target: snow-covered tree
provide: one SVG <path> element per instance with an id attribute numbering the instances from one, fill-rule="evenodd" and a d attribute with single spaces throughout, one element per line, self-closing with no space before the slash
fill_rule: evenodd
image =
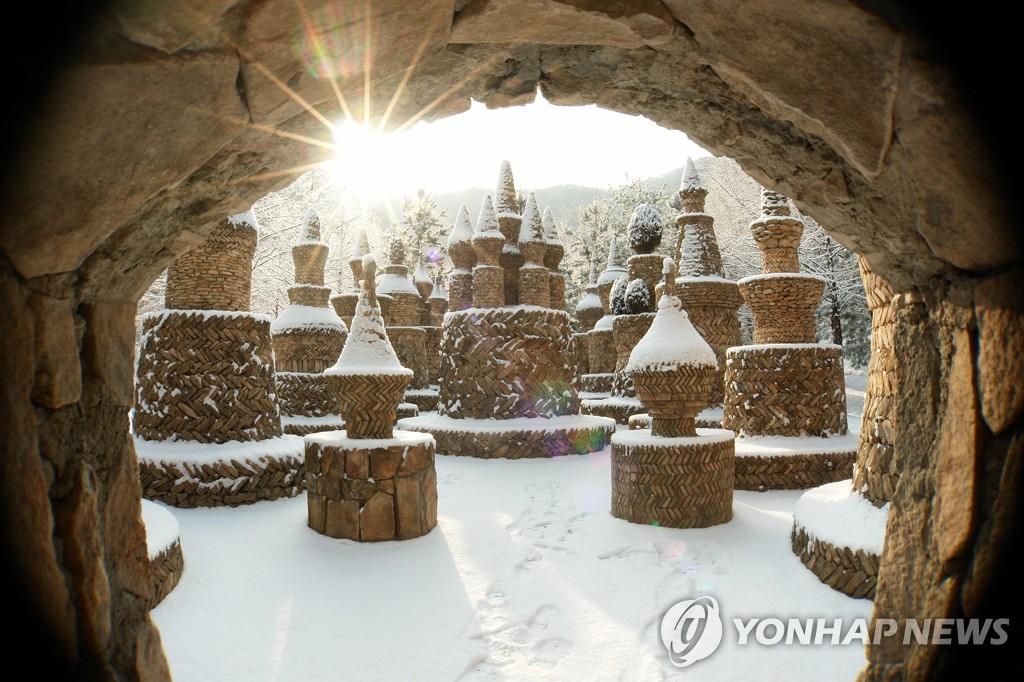
<path id="1" fill-rule="evenodd" d="M 609 295 L 611 313 L 615 315 L 627 314 L 628 312 L 626 301 L 626 293 L 628 285 L 627 277 L 624 275 L 615 280 Z"/>
<path id="2" fill-rule="evenodd" d="M 447 236 L 446 211 L 438 209 L 436 196 L 420 188 L 415 197 L 402 198 L 401 217 L 392 225 L 394 234 L 404 242 L 412 255 L 413 262 L 420 257 L 431 276 L 438 273 L 443 267 L 444 255 L 441 245 Z"/>
<path id="3" fill-rule="evenodd" d="M 624 299 L 626 314 L 637 314 L 646 312 L 650 310 L 652 301 L 651 293 L 646 282 L 641 278 L 636 278 L 630 281 L 625 290 Z"/>
<path id="4" fill-rule="evenodd" d="M 658 211 L 651 205 L 647 203 L 640 203 L 634 210 L 627 229 L 629 245 L 636 254 L 650 254 L 661 244 L 664 221 Z"/>
<path id="5" fill-rule="evenodd" d="M 610 188 L 608 192 L 577 208 L 575 224 L 568 222 L 561 227 L 566 253 L 562 266 L 567 275 L 566 297 L 570 310 L 583 294 L 583 286 L 587 280 L 591 263 L 597 264 L 600 271 L 606 257 L 612 233 L 616 235 L 620 244 L 627 244 L 627 230 L 632 215 L 639 204 L 647 204 L 655 209 L 662 219 L 664 227 L 662 245 L 675 243 L 675 216 L 677 211 L 668 204 L 669 195 L 674 195 L 674 190 L 667 185 L 652 186 L 640 180 L 634 180 L 616 188 Z"/>

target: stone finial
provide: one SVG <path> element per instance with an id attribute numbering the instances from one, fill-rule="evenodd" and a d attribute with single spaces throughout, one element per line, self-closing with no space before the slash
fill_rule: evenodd
<path id="1" fill-rule="evenodd" d="M 539 265 L 543 264 L 545 246 L 543 220 L 537 202 L 535 194 L 530 192 L 525 206 L 518 238 L 519 247 L 526 262 L 532 264 Z"/>
<path id="2" fill-rule="evenodd" d="M 597 271 L 596 264 L 592 259 L 590 263 L 590 268 L 588 282 L 588 289 L 592 286 L 596 292 L 597 284 Z"/>
<path id="3" fill-rule="evenodd" d="M 367 253 L 362 257 L 361 261 L 363 273 L 362 284 L 362 288 L 366 293 L 366 300 L 368 305 L 374 307 L 379 307 L 376 295 L 376 260 L 372 253 Z"/>
<path id="4" fill-rule="evenodd" d="M 791 215 L 790 202 L 783 194 L 767 189 L 762 189 L 762 215 L 750 224 L 751 232 L 761 252 L 763 273 L 799 272 L 798 250 L 804 227 L 803 220 Z"/>
<path id="5" fill-rule="evenodd" d="M 497 236 L 501 236 L 497 215 L 490 195 L 489 194 L 484 197 L 473 234 L 473 238 L 485 235 L 488 237 Z"/>
<path id="6" fill-rule="evenodd" d="M 428 298 L 431 294 L 433 289 L 433 283 L 423 264 L 421 257 L 417 262 L 413 277 L 413 282 L 416 288 L 424 299 Z"/>
<path id="7" fill-rule="evenodd" d="M 663 229 L 663 221 L 657 210 L 649 204 L 641 203 L 634 210 L 627 230 L 630 247 L 638 254 L 651 254 L 661 241 Z"/>
<path id="8" fill-rule="evenodd" d="M 666 257 L 663 262 L 662 272 L 664 276 L 663 281 L 664 287 L 663 291 L 665 295 L 675 296 L 676 290 L 675 280 L 676 276 L 676 267 L 673 259 Z"/>
<path id="9" fill-rule="evenodd" d="M 679 194 L 683 207 L 683 212 L 690 213 L 702 213 L 705 209 L 705 201 L 708 191 L 704 183 L 704 179 L 697 171 L 691 158 L 687 158 L 679 190 Z"/>
<path id="10" fill-rule="evenodd" d="M 762 189 L 762 213 L 767 216 L 787 216 L 791 215 L 791 206 L 788 198 L 779 192 L 767 189 Z"/>
<path id="11" fill-rule="evenodd" d="M 476 264 L 476 256 L 472 247 L 472 241 L 474 234 L 473 227 L 468 209 L 465 204 L 461 204 L 448 240 L 448 247 L 449 255 L 455 268 L 459 270 L 469 270 Z"/>
<path id="12" fill-rule="evenodd" d="M 403 240 L 399 238 L 395 238 L 391 240 L 389 247 L 389 265 L 394 266 L 404 266 L 406 261 L 406 247 Z"/>
<path id="13" fill-rule="evenodd" d="M 307 211 L 303 219 L 303 225 L 299 237 L 299 242 L 321 242 L 321 220 L 318 212 L 314 207 L 310 207 Z"/>
<path id="14" fill-rule="evenodd" d="M 564 256 L 564 245 L 560 238 L 554 218 L 552 213 L 550 207 L 545 207 L 542 217 L 543 233 L 547 248 L 544 259 L 544 263 L 552 272 L 557 270 Z"/>
<path id="15" fill-rule="evenodd" d="M 610 241 L 606 270 L 624 270 L 618 247 L 617 239 L 617 235 L 613 234 Z"/>
<path id="16" fill-rule="evenodd" d="M 516 197 L 516 192 L 513 175 L 510 163 L 506 160 L 503 160 L 500 167 L 495 196 L 495 209 L 498 216 L 509 215 L 518 216 Z"/>
<path id="17" fill-rule="evenodd" d="M 365 228 L 360 229 L 356 244 L 350 257 L 348 263 L 353 275 L 354 288 L 358 289 L 363 278 L 363 256 L 369 252 L 368 236 Z"/>
<path id="18" fill-rule="evenodd" d="M 485 195 L 475 228 L 472 234 L 472 243 L 478 265 L 498 266 L 500 255 L 505 239 L 499 228 L 499 222 L 490 195 Z"/>

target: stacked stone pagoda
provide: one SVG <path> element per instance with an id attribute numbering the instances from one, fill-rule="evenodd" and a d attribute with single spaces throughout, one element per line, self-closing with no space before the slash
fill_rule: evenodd
<path id="1" fill-rule="evenodd" d="M 679 229 L 676 250 L 679 273 L 676 283 L 676 293 L 694 326 L 715 352 L 719 367 L 717 380 L 712 389 L 709 399 L 711 406 L 717 407 L 723 404 L 725 357 L 728 348 L 740 345 L 741 333 L 738 310 L 743 303 L 738 287 L 734 281 L 725 278 L 714 226 L 714 217 L 704 211 L 707 190 L 691 159 L 687 159 L 679 193 L 682 203 L 682 211 L 676 220 Z"/>
<path id="2" fill-rule="evenodd" d="M 439 453 L 490 458 L 544 457 L 592 452 L 604 448 L 615 426 L 612 420 L 578 414 L 579 400 L 574 384 L 569 313 L 551 307 L 551 272 L 548 257 L 543 218 L 534 196 L 529 196 L 524 217 L 514 213 L 515 190 L 507 162 L 502 164 L 497 202 L 485 197 L 475 229 L 471 228 L 467 209 L 461 208 L 449 240 L 449 254 L 455 267 L 450 280 L 450 308 L 443 321 L 438 414 L 399 420 L 400 428 L 433 433 Z"/>
<path id="3" fill-rule="evenodd" d="M 718 362 L 718 378 L 713 387 L 709 399 L 710 406 L 697 417 L 697 425 L 705 427 L 720 427 L 722 423 L 726 350 L 741 343 L 741 330 L 738 311 L 743 302 L 736 283 L 725 278 L 714 228 L 714 217 L 704 211 L 707 192 L 703 179 L 697 171 L 692 159 L 687 159 L 679 192 L 683 210 L 675 221 L 679 227 L 675 249 L 679 275 L 676 280 L 676 294 L 689 316 L 689 320 L 714 351 Z M 630 428 L 650 428 L 650 417 L 640 413 L 629 418 Z"/>
<path id="4" fill-rule="evenodd" d="M 390 340 L 401 363 L 413 371 L 410 388 L 419 392 L 429 388 L 427 353 L 436 351 L 427 347 L 427 334 L 422 324 L 423 310 L 427 303 L 409 277 L 409 269 L 406 263 L 406 248 L 403 241 L 396 237 L 389 244 L 389 262 L 376 285 L 376 293 Z M 404 402 L 400 409 L 401 416 L 413 416 L 419 412 L 415 403 Z"/>
<path id="5" fill-rule="evenodd" d="M 897 369 L 893 343 L 895 328 L 894 293 L 887 283 L 873 272 L 865 259 L 858 258 L 868 304 L 872 312 L 871 354 L 869 361 L 865 404 L 852 479 L 826 484 L 805 492 L 797 503 L 792 534 L 792 550 L 822 582 L 852 597 L 874 599 L 889 509 L 899 476 L 894 450 L 896 433 L 895 416 Z"/>
<path id="6" fill-rule="evenodd" d="M 367 233 L 364 228 L 359 233 L 355 247 L 348 263 L 353 281 L 353 286 L 348 290 L 331 297 L 330 301 L 338 317 L 343 321 L 347 329 L 351 324 L 352 318 L 358 301 L 361 282 L 363 278 L 362 265 L 362 257 L 369 252 L 369 246 Z"/>
<path id="7" fill-rule="evenodd" d="M 143 316 L 132 421 L 143 497 L 181 507 L 232 506 L 296 495 L 304 484 L 301 437 L 283 434 L 276 388 L 270 317 L 249 313 L 251 265 L 259 230 L 254 215 L 247 213 L 221 220 L 204 243 L 179 257 L 168 270 L 165 309 Z"/>
<path id="8" fill-rule="evenodd" d="M 544 260 L 544 266 L 549 270 L 549 304 L 551 308 L 558 310 L 566 309 L 565 290 L 565 277 L 559 270 L 565 252 L 563 243 L 560 236 L 550 207 L 546 207 L 543 212 L 542 217 L 543 232 L 546 245 Z"/>
<path id="9" fill-rule="evenodd" d="M 325 370 L 344 416 L 346 429 L 308 435 L 305 440 L 308 498 L 308 526 L 326 536 L 366 542 L 412 539 L 426 534 L 437 524 L 437 487 L 434 460 L 435 444 L 431 435 L 394 430 L 397 407 L 414 372 L 402 366 L 390 342 L 375 292 L 376 263 L 370 254 L 364 258 L 361 295 L 352 322 L 350 336 L 335 365 Z"/>
<path id="10" fill-rule="evenodd" d="M 321 225 L 318 213 L 312 207 L 305 215 L 299 238 L 291 250 L 295 271 L 295 284 L 288 289 L 289 304 L 270 325 L 276 361 L 277 389 L 285 432 L 299 435 L 342 427 L 340 413 L 323 373 L 326 368 L 334 364 L 345 342 L 348 328 L 329 306 L 330 288 L 324 285 L 324 269 L 330 250 L 321 239 Z"/>
<path id="11" fill-rule="evenodd" d="M 616 361 L 616 356 L 613 329 L 614 316 L 611 311 L 610 294 L 615 282 L 627 274 L 620 257 L 616 235 L 612 234 L 610 242 L 607 264 L 597 280 L 597 292 L 602 308 L 603 314 L 595 323 L 593 328 L 588 334 L 588 373 L 582 377 L 582 390 L 588 394 L 604 394 L 597 397 L 609 397 L 612 390 Z"/>
<path id="12" fill-rule="evenodd" d="M 477 256 L 473 244 L 474 231 L 469 212 L 463 203 L 459 210 L 447 243 L 449 257 L 453 264 L 453 269 L 449 276 L 448 309 L 454 311 L 465 310 L 474 306 L 474 268 L 477 263 Z M 504 270 L 502 274 L 503 280 L 501 288 L 503 304 L 504 298 Z"/>
<path id="13" fill-rule="evenodd" d="M 628 259 L 626 276 L 618 278 L 612 286 L 610 306 L 614 315 L 612 322 L 615 351 L 615 365 L 611 394 L 609 398 L 587 399 L 582 403 L 586 413 L 611 417 L 621 424 L 627 424 L 630 417 L 642 413 L 644 409 L 637 397 L 629 374 L 625 371 L 632 349 L 647 331 L 654 318 L 656 288 L 661 278 L 663 257 L 653 252 L 661 242 L 663 227 L 662 219 L 653 206 L 643 203 L 636 207 L 629 223 L 628 232 L 629 243 L 635 254 Z"/>
<path id="14" fill-rule="evenodd" d="M 708 396 L 717 380 L 717 360 L 713 351 L 694 328 L 674 291 L 674 262 L 666 257 L 664 288 L 655 317 L 645 334 L 632 350 L 624 371 L 631 375 L 637 394 L 651 416 L 652 429 L 630 430 L 612 435 L 612 515 L 635 523 L 680 528 L 706 527 L 727 522 L 732 518 L 734 463 L 734 433 L 721 429 L 696 429 L 695 417 L 707 406 Z"/>
<path id="15" fill-rule="evenodd" d="M 494 205 L 499 225 L 499 229 L 506 240 L 500 255 L 499 262 L 504 274 L 504 305 L 516 305 L 520 303 L 519 286 L 519 271 L 525 261 L 519 249 L 519 237 L 522 221 L 517 204 L 517 195 L 511 165 L 507 160 L 503 160 L 500 166 L 498 180 L 494 200 Z"/>
<path id="16" fill-rule="evenodd" d="M 792 215 L 788 199 L 774 191 L 762 191 L 762 216 L 751 223 L 751 230 L 761 252 L 763 274 L 740 279 L 738 288 L 754 317 L 754 345 L 727 349 L 723 427 L 737 432 L 736 488 L 757 490 L 806 488 L 850 477 L 857 441 L 847 435 L 845 384 L 841 345 L 816 343 L 814 315 L 826 281 L 820 276 L 799 273 L 798 249 L 804 226 L 800 219 Z"/>
<path id="17" fill-rule="evenodd" d="M 424 331 L 425 336 L 423 355 L 423 376 L 419 387 L 410 388 L 406 393 L 406 400 L 422 411 L 431 411 L 436 409 L 438 392 L 436 387 L 439 380 L 441 362 L 440 349 L 442 330 L 443 312 L 436 315 L 435 308 L 439 311 L 446 307 L 446 299 L 441 291 L 435 299 L 435 285 L 420 259 L 413 274 L 413 284 L 421 296 L 420 309 L 420 326 Z"/>
<path id="18" fill-rule="evenodd" d="M 589 333 L 603 316 L 604 312 L 597 290 L 597 277 L 596 266 L 592 261 L 589 279 L 583 296 L 575 307 L 575 314 L 579 327 L 579 331 L 573 334 L 573 355 L 581 378 L 590 374 L 589 347 Z"/>

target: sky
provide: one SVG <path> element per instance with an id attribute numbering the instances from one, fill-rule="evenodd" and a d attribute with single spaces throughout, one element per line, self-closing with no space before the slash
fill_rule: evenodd
<path id="1" fill-rule="evenodd" d="M 418 122 L 403 133 L 384 136 L 369 134 L 356 124 L 341 124 L 335 137 L 340 151 L 333 168 L 342 183 L 359 193 L 406 195 L 421 187 L 437 194 L 473 187 L 490 187 L 496 180 L 501 161 L 510 160 L 518 187 L 535 190 L 563 183 L 596 187 L 619 186 L 629 180 L 659 175 L 684 165 L 686 159 L 711 155 L 681 132 L 666 129 L 641 116 L 632 116 L 598 108 L 594 105 L 570 107 L 551 105 L 538 93 L 534 104 L 491 110 L 475 100 L 467 112 L 432 122 Z"/>

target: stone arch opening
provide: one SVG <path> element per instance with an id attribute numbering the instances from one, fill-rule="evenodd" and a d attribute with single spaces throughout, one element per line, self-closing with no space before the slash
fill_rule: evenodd
<path id="1" fill-rule="evenodd" d="M 1001 191 L 1003 166 L 986 149 L 987 134 L 944 56 L 915 29 L 914 16 L 887 3 L 836 2 L 814 9 L 782 2 L 726 9 L 708 2 L 641 0 L 629 3 L 538 2 L 528 14 L 509 0 L 439 0 L 413 7 L 401 2 L 310 4 L 267 0 L 192 7 L 154 3 L 101 7 L 87 29 L 67 33 L 76 38 L 44 90 L 6 178 L 0 295 L 6 312 L 0 366 L 8 379 L 0 405 L 7 433 L 2 478 L 10 563 L 23 577 L 38 619 L 50 629 L 57 650 L 91 676 L 159 677 L 165 669 L 158 639 L 139 596 L 149 589 L 134 458 L 127 432 L 135 301 L 174 256 L 201 240 L 220 216 L 240 210 L 287 180 L 276 171 L 319 160 L 315 146 L 300 143 L 323 128 L 299 99 L 318 107 L 335 100 L 329 79 L 315 77 L 315 61 L 301 49 L 305 37 L 342 36 L 335 55 L 350 107 L 361 107 L 363 75 L 369 65 L 375 110 L 384 111 L 403 82 L 394 118 L 456 113 L 472 96 L 496 107 L 522 102 L 539 86 L 555 104 L 594 103 L 683 130 L 716 153 L 734 158 L 757 180 L 790 196 L 900 291 L 898 353 L 911 379 L 902 386 L 898 417 L 909 427 L 896 448 L 906 476 L 896 499 L 876 608 L 878 617 L 949 617 L 992 612 L 993 597 L 1007 582 L 1001 550 L 1014 535 L 1024 397 L 1015 387 L 1024 361 L 1024 299 L 1020 294 L 1022 249 Z M 866 677 L 928 673 L 954 655 L 947 650 L 871 647 Z M 372 63 L 360 58 L 367 36 L 375 39 Z M 997 30 L 981 18 L 974 26 Z"/>

